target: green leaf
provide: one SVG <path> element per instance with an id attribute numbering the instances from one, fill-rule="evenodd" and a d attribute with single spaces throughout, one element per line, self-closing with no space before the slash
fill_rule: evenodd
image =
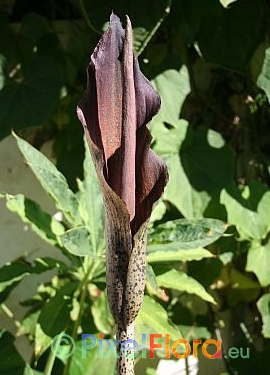
<path id="1" fill-rule="evenodd" d="M 202 23 L 207 14 L 214 11 L 218 8 L 218 2 L 210 0 L 206 0 L 202 1 L 192 0 L 186 1 L 181 0 L 172 3 L 172 11 L 170 15 L 170 19 L 174 30 L 179 30 L 179 36 L 185 39 L 186 45 L 191 45 L 195 42 Z"/>
<path id="2" fill-rule="evenodd" d="M 62 224 L 53 217 L 42 210 L 38 204 L 21 194 L 13 195 L 5 194 L 6 201 L 6 205 L 9 210 L 18 214 L 23 222 L 30 224 L 32 230 L 36 232 L 42 239 L 46 241 L 52 245 L 56 246 L 58 245 L 57 236 L 58 235 L 64 232 L 64 228 Z"/>
<path id="3" fill-rule="evenodd" d="M 1 352 L 0 371 L 0 375 L 24 375 L 24 371 L 25 363 L 21 356 L 17 350 L 14 344 L 15 338 L 9 332 L 5 331 L 0 331 L 0 342 Z"/>
<path id="4" fill-rule="evenodd" d="M 190 125 L 186 132 L 185 138 L 181 145 L 180 151 L 182 166 L 192 187 L 198 192 L 205 191 L 211 195 L 215 192 L 220 190 L 234 181 L 234 170 L 235 166 L 233 150 L 226 144 L 221 134 L 210 129 L 201 129 L 194 131 Z"/>
<path id="5" fill-rule="evenodd" d="M 72 254 L 76 255 L 77 256 L 87 256 L 94 255 L 93 250 L 91 246 L 91 242 L 89 233 L 86 227 L 78 227 L 69 230 L 59 236 L 60 241 L 65 248 Z"/>
<path id="6" fill-rule="evenodd" d="M 53 268 L 46 265 L 47 264 L 42 264 L 37 261 L 32 265 L 28 263 L 23 259 L 19 259 L 12 262 L 13 263 L 8 263 L 1 268 L 0 269 L 0 302 L 4 301 L 12 290 L 25 276 L 32 274 L 39 274 Z"/>
<path id="7" fill-rule="evenodd" d="M 179 327 L 182 333 L 186 340 L 190 342 L 190 341 L 198 339 L 203 339 L 208 340 L 206 339 L 211 339 L 211 332 L 205 327 L 199 327 L 194 325 L 190 326 L 184 325 L 180 325 Z"/>
<path id="8" fill-rule="evenodd" d="M 264 245 L 262 245 L 258 242 L 252 242 L 248 252 L 246 268 L 246 271 L 254 272 L 256 275 L 259 281 L 262 286 L 266 286 L 270 284 L 270 266 L 269 268 L 270 260 L 270 240 Z"/>
<path id="9" fill-rule="evenodd" d="M 93 302 L 91 306 L 91 310 L 93 318 L 95 325 L 99 332 L 101 332 L 107 334 L 111 333 L 114 326 L 114 321 L 109 308 L 107 294 L 103 291 L 101 291 L 99 295 L 93 300 Z"/>
<path id="10" fill-rule="evenodd" d="M 98 374 L 107 375 L 112 375 L 114 372 L 116 361 L 113 353 L 110 353 L 109 358 L 104 358 L 109 349 L 109 347 L 106 343 L 102 343 L 102 350 L 97 343 L 92 349 L 87 349 L 87 344 L 89 345 L 90 338 L 84 342 L 77 342 L 71 363 L 70 374 L 75 375 L 94 375 Z M 96 334 L 96 339 L 98 343 L 98 334 Z M 85 354 L 86 358 L 81 357 Z"/>
<path id="11" fill-rule="evenodd" d="M 95 254 L 99 251 L 103 251 L 105 246 L 104 231 L 104 206 L 101 192 L 99 183 L 97 178 L 96 173 L 90 153 L 89 148 L 85 140 L 84 178 L 84 182 L 79 182 L 79 186 L 81 193 L 79 196 L 79 211 L 82 218 L 91 235 L 90 239 L 93 251 Z"/>
<path id="12" fill-rule="evenodd" d="M 263 39 L 266 31 L 267 23 L 266 9 L 263 1 L 257 0 L 238 0 L 225 9 L 221 6 L 208 14 L 204 19 L 198 34 L 198 39 L 199 47 L 205 60 L 209 62 L 216 63 L 231 69 L 243 69 L 253 54 L 256 48 Z"/>
<path id="13" fill-rule="evenodd" d="M 172 203 L 182 214 L 182 215 L 188 219 L 194 219 L 201 218 L 210 200 L 209 194 L 205 191 L 199 191 L 194 188 L 190 182 L 179 157 L 179 153 L 173 154 L 163 157 L 165 161 L 168 166 L 170 179 L 168 184 L 165 189 L 163 199 Z"/>
<path id="14" fill-rule="evenodd" d="M 61 73 L 57 64 L 50 57 L 38 57 L 23 65 L 17 74 L 22 76 L 15 80 L 8 79 L 0 92 L 0 138 L 7 136 L 10 132 L 12 128 L 16 130 L 32 126 L 39 126 L 47 119 L 54 109 L 60 97 L 60 91 L 62 83 Z"/>
<path id="15" fill-rule="evenodd" d="M 262 333 L 265 338 L 270 338 L 270 293 L 266 293 L 257 301 L 257 305 L 258 309 L 259 310 L 262 317 L 263 325 L 262 329 Z"/>
<path id="16" fill-rule="evenodd" d="M 142 348 L 142 334 L 145 334 L 148 341 L 150 334 L 162 334 L 161 343 L 163 343 L 162 352 L 165 347 L 165 335 L 170 335 L 170 340 L 175 341 L 182 338 L 182 335 L 177 326 L 172 323 L 168 317 L 166 310 L 163 307 L 148 296 L 145 296 L 143 302 L 142 307 L 136 319 L 136 340 Z M 147 347 L 149 347 L 149 344 L 147 341 Z"/>
<path id="17" fill-rule="evenodd" d="M 264 184 L 255 181 L 248 184 L 242 192 L 234 186 L 224 189 L 221 193 L 220 202 L 225 205 L 227 211 L 229 224 L 234 224 L 242 236 L 248 239 L 252 238 L 258 240 L 260 240 L 266 236 L 270 228 L 270 212 L 269 208 L 270 202 L 270 192 Z"/>
<path id="18" fill-rule="evenodd" d="M 165 71 L 161 74 L 156 77 L 151 82 L 158 92 L 161 98 L 161 108 L 159 112 L 153 119 L 151 122 L 151 131 L 153 131 L 153 135 L 155 139 L 155 133 L 156 124 L 165 122 L 171 125 L 175 125 L 179 120 L 179 116 L 182 105 L 187 95 L 190 91 L 189 75 L 187 69 L 184 65 L 180 71 L 170 69 Z M 173 96 L 174 100 L 171 100 Z"/>
<path id="19" fill-rule="evenodd" d="M 193 278 L 189 276 L 187 276 L 184 272 L 173 269 L 156 277 L 159 285 L 159 286 L 163 287 L 177 290 L 191 294 L 195 294 L 204 300 L 211 303 L 216 304 L 214 299 L 205 289 L 200 283 Z"/>
<path id="20" fill-rule="evenodd" d="M 49 26 L 48 22 L 45 18 L 40 15 L 36 13 L 27 13 L 23 18 L 19 32 L 20 35 L 24 35 L 24 36 L 32 41 L 33 47 L 40 37 L 44 34 L 48 32 L 49 32 Z"/>
<path id="21" fill-rule="evenodd" d="M 165 249 L 171 245 L 153 245 L 148 247 L 147 262 L 151 263 L 162 262 L 170 262 L 181 261 L 183 262 L 196 260 L 200 260 L 204 258 L 209 258 L 213 257 L 213 254 L 207 250 L 202 248 L 192 249 L 188 250 L 184 250 L 180 248 L 172 250 L 167 250 Z"/>
<path id="22" fill-rule="evenodd" d="M 195 132 L 185 120 L 177 120 L 169 129 L 161 123 L 156 124 L 152 131 L 155 139 L 154 150 L 162 156 L 168 165 L 170 178 L 164 194 L 163 199 L 171 202 L 187 219 L 201 218 L 213 194 L 220 190 L 225 186 L 231 184 L 233 180 L 234 166 L 234 154 L 230 148 L 226 145 L 220 134 L 211 130 L 199 130 Z"/>
<path id="23" fill-rule="evenodd" d="M 269 48 L 265 50 L 265 57 L 263 63 L 262 69 L 260 74 L 257 80 L 257 83 L 258 87 L 265 91 L 265 92 L 267 96 L 269 104 L 270 102 L 270 48 Z"/>
<path id="24" fill-rule="evenodd" d="M 70 322 L 70 312 L 72 308 L 72 297 L 75 290 L 78 285 L 78 282 L 69 282 L 56 292 L 56 294 L 47 301 L 41 309 L 37 325 L 36 324 L 35 347 L 35 354 L 39 356 L 49 347 L 52 338 L 64 331 L 67 326 Z"/>
<path id="25" fill-rule="evenodd" d="M 81 220 L 78 214 L 78 202 L 76 196 L 69 188 L 65 178 L 57 169 L 52 162 L 51 162 L 41 153 L 28 143 L 14 134 L 19 148 L 29 166 L 37 178 L 40 182 L 42 186 L 55 202 L 57 207 L 62 211 L 68 221 L 75 226 L 80 224 Z"/>
<path id="26" fill-rule="evenodd" d="M 227 228 L 227 225 L 223 222 L 219 220 L 206 218 L 204 219 L 194 220 L 180 219 L 166 222 L 165 224 L 161 224 L 149 231 L 150 240 L 149 241 L 148 252 L 155 251 L 156 246 L 150 246 L 152 245 L 162 244 L 162 248 L 160 245 L 160 250 L 165 249 L 171 250 L 186 249 L 193 249 L 206 246 L 214 242 L 222 236 Z M 168 243 L 169 247 L 165 247 Z"/>

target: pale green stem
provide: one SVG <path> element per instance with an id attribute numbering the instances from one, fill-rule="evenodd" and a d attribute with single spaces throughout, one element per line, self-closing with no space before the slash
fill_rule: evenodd
<path id="1" fill-rule="evenodd" d="M 90 29 L 99 35 L 103 34 L 102 33 L 102 32 L 96 29 L 93 25 L 88 16 L 88 14 L 86 10 L 84 5 L 84 1 L 82 0 L 80 0 L 80 5 L 83 16 L 86 22 L 86 23 Z"/>
<path id="2" fill-rule="evenodd" d="M 153 28 L 148 34 L 146 38 L 142 44 L 138 52 L 137 51 L 137 56 L 139 56 L 144 50 L 147 46 L 150 41 L 153 37 L 163 22 L 168 15 L 170 13 L 172 0 L 168 0 L 167 5 L 162 16 L 157 22 Z"/>
<path id="3" fill-rule="evenodd" d="M 54 365 L 55 359 L 56 358 L 55 353 L 59 352 L 58 351 L 57 349 L 53 351 L 51 350 L 50 350 L 48 358 L 46 362 L 45 368 L 44 371 L 44 375 L 51 375 L 52 370 Z M 55 342 L 56 347 L 59 347 L 59 344 L 61 339 L 59 338 L 58 337 L 56 344 Z"/>
<path id="4" fill-rule="evenodd" d="M 83 308 L 84 304 L 87 294 L 89 278 L 91 272 L 93 267 L 93 263 L 90 258 L 86 258 L 85 261 L 88 267 L 87 266 L 87 271 L 80 287 L 81 293 L 79 305 L 79 311 L 78 316 L 74 324 L 71 337 L 75 342 L 76 340 L 77 332 L 80 324 L 83 312 Z M 67 360 L 63 375 L 68 375 L 70 368 L 72 360 L 72 356 L 69 356 Z"/>

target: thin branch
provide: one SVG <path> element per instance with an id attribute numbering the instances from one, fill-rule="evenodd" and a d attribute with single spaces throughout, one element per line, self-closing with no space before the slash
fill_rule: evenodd
<path id="1" fill-rule="evenodd" d="M 137 51 L 137 56 L 138 56 L 142 53 L 161 25 L 165 19 L 169 14 L 170 13 L 172 0 L 168 0 L 167 5 L 162 16 L 157 22 L 153 29 L 149 32 L 146 38 L 142 44 L 138 52 Z"/>

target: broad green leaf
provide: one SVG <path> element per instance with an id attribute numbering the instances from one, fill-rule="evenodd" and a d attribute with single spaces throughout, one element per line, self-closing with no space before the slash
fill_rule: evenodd
<path id="1" fill-rule="evenodd" d="M 223 222 L 219 220 L 204 218 L 206 219 L 194 220 L 180 219 L 166 222 L 165 224 L 161 224 L 156 227 L 152 228 L 149 232 L 148 252 L 158 250 L 151 250 L 151 245 L 160 245 L 160 249 L 166 249 L 166 245 L 169 245 L 167 249 L 173 250 L 182 249 L 193 249 L 206 246 L 214 242 L 222 236 L 227 228 L 227 225 Z"/>
<path id="2" fill-rule="evenodd" d="M 168 167 L 170 177 L 163 196 L 163 199 L 169 201 L 187 218 L 194 218 L 201 217 L 210 199 L 209 195 L 205 191 L 197 192 L 192 186 L 185 172 L 179 155 L 182 143 L 184 142 L 187 132 L 188 126 L 187 122 L 183 120 L 177 120 L 169 130 L 162 122 L 155 123 L 151 130 L 155 141 L 153 148 L 158 154 L 162 156 Z"/>
<path id="3" fill-rule="evenodd" d="M 208 340 L 206 339 L 211 339 L 211 332 L 206 328 L 208 327 L 200 327 L 192 325 L 193 326 L 181 325 L 179 327 L 182 333 L 186 340 L 190 342 L 190 341 L 198 339 L 203 339 Z"/>
<path id="4" fill-rule="evenodd" d="M 87 256 L 94 255 L 92 247 L 89 233 L 86 227 L 77 227 L 67 231 L 59 236 L 60 241 L 65 248 L 72 254 L 76 255 L 77 256 Z"/>
<path id="5" fill-rule="evenodd" d="M 227 299 L 228 303 L 231 307 L 235 307 L 240 301 L 249 302 L 256 300 L 260 294 L 261 287 L 258 281 L 253 279 L 248 275 L 242 273 L 237 270 L 230 265 L 223 268 L 220 276 L 218 284 L 222 285 L 223 284 L 227 291 Z M 230 285 L 226 285 L 227 282 Z"/>
<path id="6" fill-rule="evenodd" d="M 225 189 L 221 192 L 220 202 L 225 205 L 227 211 L 229 224 L 235 225 L 239 232 L 246 238 L 260 240 L 266 236 L 270 228 L 270 212 L 269 208 L 270 202 L 270 192 L 264 184 L 255 181 L 248 184 L 242 192 L 241 194 L 240 190 L 233 186 L 229 188 Z"/>
<path id="7" fill-rule="evenodd" d="M 270 293 L 266 293 L 257 301 L 257 305 L 258 309 L 259 310 L 262 317 L 263 325 L 262 329 L 262 333 L 265 338 L 270 338 Z"/>
<path id="8" fill-rule="evenodd" d="M 79 182 L 79 187 L 81 192 L 79 195 L 79 211 L 82 218 L 91 235 L 90 239 L 91 241 L 93 252 L 96 253 L 99 251 L 103 251 L 104 247 L 104 206 L 99 184 L 89 150 L 89 148 L 85 140 L 84 178 L 84 181 Z"/>
<path id="9" fill-rule="evenodd" d="M 254 272 L 256 275 L 259 281 L 262 286 L 266 286 L 270 284 L 270 244 L 269 240 L 265 245 L 262 245 L 258 242 L 252 242 L 248 252 L 246 268 L 246 271 Z"/>
<path id="10" fill-rule="evenodd" d="M 99 332 L 106 334 L 108 334 L 112 332 L 114 325 L 114 321 L 109 308 L 107 294 L 103 291 L 101 291 L 99 295 L 94 299 L 91 305 L 91 310 L 93 318 L 95 325 Z"/>
<path id="11" fill-rule="evenodd" d="M 68 221 L 75 226 L 80 224 L 81 220 L 78 214 L 78 202 L 76 196 L 69 188 L 65 178 L 57 169 L 52 162 L 41 153 L 28 143 L 14 134 L 19 148 L 29 166 L 37 178 L 40 182 L 42 186 L 55 202 L 57 207 L 62 211 Z"/>
<path id="12" fill-rule="evenodd" d="M 57 291 L 55 295 L 48 300 L 41 309 L 40 313 L 36 327 L 35 342 L 35 352 L 36 356 L 40 356 L 49 346 L 51 342 L 52 338 L 64 331 L 70 322 L 70 312 L 72 308 L 72 296 L 75 290 L 79 283 L 74 282 L 70 282 Z"/>
<path id="13" fill-rule="evenodd" d="M 38 322 L 38 319 L 40 314 L 40 310 L 38 310 L 33 313 L 31 313 L 25 316 L 25 318 L 21 321 L 21 325 L 19 328 L 18 333 L 17 331 L 18 336 L 25 335 L 26 335 L 32 340 L 34 339 L 36 330 L 36 326 Z"/>
<path id="14" fill-rule="evenodd" d="M 200 50 L 205 60 L 209 62 L 216 63 L 227 68 L 240 70 L 244 68 L 259 44 L 264 38 L 267 26 L 267 14 L 264 2 L 256 0 L 238 0 L 225 9 L 221 5 L 205 17 L 198 34 L 198 41 Z"/>
<path id="15" fill-rule="evenodd" d="M 257 83 L 258 87 L 265 91 L 265 92 L 267 96 L 269 104 L 270 102 L 270 48 L 269 48 L 265 50 L 265 56 L 261 72 L 257 80 Z"/>
<path id="16" fill-rule="evenodd" d="M 32 43 L 33 47 L 34 47 L 40 37 L 44 34 L 49 32 L 49 24 L 47 20 L 43 17 L 40 15 L 36 13 L 28 13 L 23 17 L 19 34 L 23 35 L 27 38 L 32 41 Z"/>
<path id="17" fill-rule="evenodd" d="M 168 166 L 170 178 L 164 194 L 163 199 L 171 202 L 186 218 L 190 219 L 201 218 L 211 198 L 214 193 L 221 190 L 225 186 L 231 184 L 233 180 L 234 166 L 234 155 L 232 150 L 226 145 L 220 134 L 211 130 L 199 130 L 195 132 L 185 120 L 178 120 L 168 129 L 164 124 L 160 123 L 156 124 L 152 131 L 155 139 L 154 150 L 163 157 Z"/>
<path id="18" fill-rule="evenodd" d="M 166 310 L 159 304 L 153 299 L 146 295 L 143 302 L 142 307 L 136 319 L 136 340 L 141 348 L 144 343 L 149 348 L 149 334 L 162 334 L 160 341 L 163 345 L 161 349 L 163 352 L 165 349 L 165 335 L 169 335 L 170 341 L 175 341 L 182 338 L 182 335 L 177 326 L 172 323 L 168 317 Z M 143 343 L 143 333 L 145 336 L 147 342 Z M 158 343 L 158 339 L 154 341 Z"/>
<path id="19" fill-rule="evenodd" d="M 190 91 L 189 75 L 187 69 L 184 65 L 180 71 L 170 69 L 165 71 L 161 74 L 156 77 L 151 82 L 158 92 L 161 97 L 161 103 L 162 103 L 160 112 L 155 116 L 151 122 L 151 130 L 153 130 L 153 135 L 155 139 L 155 128 L 157 123 L 162 123 L 164 122 L 172 125 L 176 124 L 179 120 L 179 116 L 182 105 L 187 95 Z"/>
<path id="20" fill-rule="evenodd" d="M 173 204 L 182 214 L 182 215 L 188 219 L 192 219 L 201 218 L 210 200 L 209 194 L 205 191 L 199 191 L 195 189 L 190 182 L 186 174 L 180 159 L 178 153 L 176 154 L 172 154 L 164 157 L 165 161 L 168 166 L 170 179 L 168 184 L 165 189 L 164 195 L 163 196 L 164 200 L 167 200 Z"/>
<path id="21" fill-rule="evenodd" d="M 172 250 L 166 250 L 167 246 L 168 247 L 172 245 L 153 245 L 148 247 L 147 262 L 151 263 L 162 262 L 170 262 L 181 261 L 183 262 L 196 260 L 200 260 L 204 258 L 209 258 L 213 257 L 213 254 L 207 250 L 202 248 L 192 249 L 188 250 L 184 250 L 180 248 Z"/>
<path id="22" fill-rule="evenodd" d="M 185 139 L 181 144 L 180 153 L 182 166 L 192 187 L 198 192 L 205 191 L 211 195 L 215 192 L 230 184 L 234 181 L 234 170 L 235 166 L 233 150 L 226 144 L 221 134 L 210 129 L 201 129 L 194 131 L 190 125 L 186 132 Z"/>
<path id="23" fill-rule="evenodd" d="M 184 272 L 173 269 L 156 277 L 159 285 L 159 286 L 163 287 L 177 290 L 189 293 L 190 294 L 195 294 L 204 300 L 211 303 L 216 304 L 214 299 L 205 289 L 200 283 L 193 278 L 185 274 Z"/>
<path id="24" fill-rule="evenodd" d="M 30 225 L 33 231 L 34 231 L 43 239 L 52 245 L 56 246 L 58 245 L 57 236 L 58 235 L 64 232 L 64 228 L 62 224 L 53 217 L 42 210 L 38 204 L 21 194 L 13 195 L 5 194 L 6 201 L 6 205 L 9 210 L 17 213 L 20 217 L 22 221 Z"/>
<path id="25" fill-rule="evenodd" d="M 0 331 L 0 342 L 1 352 L 0 371 L 0 375 L 24 375 L 24 371 L 25 363 L 23 359 L 17 350 L 14 344 L 15 338 L 9 332 L 5 331 Z"/>
<path id="26" fill-rule="evenodd" d="M 22 78 L 15 80 L 8 79 L 0 92 L 0 139 L 10 134 L 11 128 L 16 129 L 20 129 L 28 127 L 41 125 L 51 114 L 60 98 L 60 91 L 62 84 L 61 72 L 59 67 L 53 59 L 49 57 L 36 57 L 26 63 L 22 64 L 19 69 L 18 73 Z"/>
<path id="27" fill-rule="evenodd" d="M 3 266 L 0 270 L 0 302 L 4 301 L 13 288 L 26 276 L 32 274 L 39 274 L 53 268 L 45 264 L 42 264 L 37 261 L 32 265 L 28 263 L 23 259 L 19 259 L 14 261 Z"/>
<path id="28" fill-rule="evenodd" d="M 72 359 L 70 371 L 70 374 L 75 375 L 94 375 L 98 374 L 107 375 L 113 375 L 116 363 L 116 359 L 113 352 L 108 353 L 108 358 L 105 358 L 106 354 L 109 350 L 109 345 L 105 342 L 99 342 L 98 334 L 95 334 L 96 339 L 96 343 L 93 348 L 89 348 L 89 345 L 92 343 L 90 337 L 84 341 L 76 342 L 75 350 Z"/>

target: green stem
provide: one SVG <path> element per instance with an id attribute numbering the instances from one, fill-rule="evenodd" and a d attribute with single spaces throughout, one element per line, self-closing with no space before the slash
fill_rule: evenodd
<path id="1" fill-rule="evenodd" d="M 138 56 L 142 53 L 161 25 L 170 12 L 172 0 L 168 0 L 167 5 L 162 16 L 157 22 L 153 28 L 148 34 L 146 38 L 142 44 L 138 52 L 137 51 L 137 56 Z"/>
<path id="2" fill-rule="evenodd" d="M 91 30 L 99 35 L 103 34 L 101 33 L 103 32 L 101 32 L 95 28 L 91 21 L 90 20 L 88 16 L 88 14 L 86 10 L 84 5 L 84 1 L 82 0 L 79 1 L 80 5 L 81 11 L 86 22 L 86 23 Z"/>
<path id="3" fill-rule="evenodd" d="M 55 351 L 50 350 L 48 358 L 46 362 L 45 368 L 44 371 L 44 375 L 51 375 L 51 374 L 54 364 L 56 356 L 55 355 Z"/>
<path id="4" fill-rule="evenodd" d="M 76 341 L 77 332 L 80 324 L 83 312 L 83 309 L 85 301 L 87 294 L 87 290 L 89 279 L 90 274 L 93 268 L 93 263 L 90 258 L 86 258 L 85 261 L 87 265 L 87 271 L 80 287 L 81 295 L 80 294 L 79 310 L 78 317 L 75 322 L 73 328 L 71 336 L 74 341 Z M 68 375 L 70 368 L 73 356 L 69 356 L 67 360 L 63 375 Z"/>

